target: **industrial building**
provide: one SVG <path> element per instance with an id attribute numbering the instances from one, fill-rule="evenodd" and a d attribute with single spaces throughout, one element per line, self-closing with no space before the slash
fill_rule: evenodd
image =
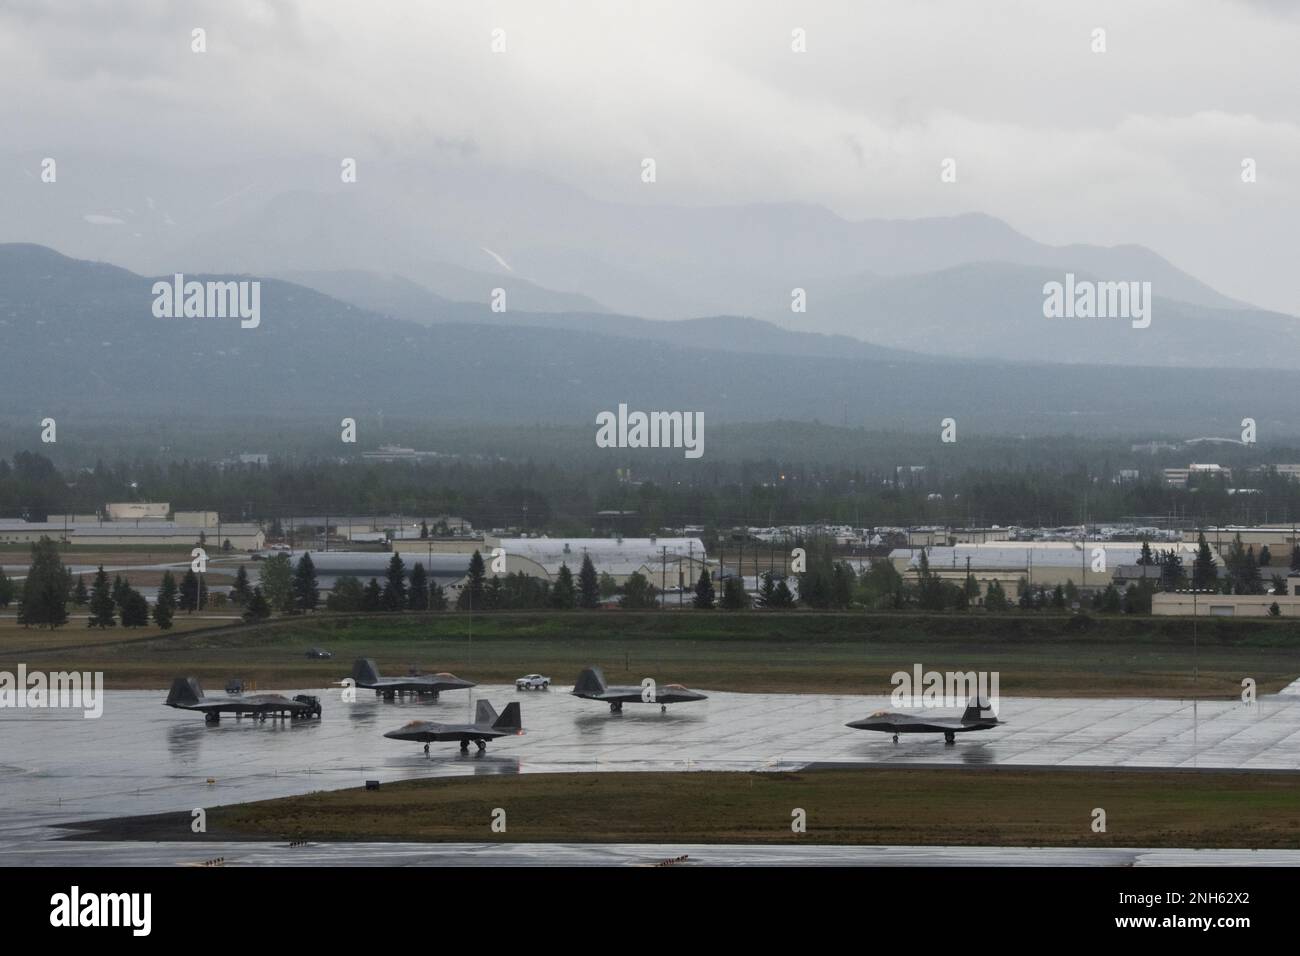
<path id="1" fill-rule="evenodd" d="M 201 534 L 208 549 L 218 549 L 228 540 L 234 550 L 251 551 L 263 548 L 266 536 L 258 526 L 249 524 L 217 524 L 210 528 L 165 521 L 84 522 L 0 520 L 0 544 L 33 544 L 45 536 L 62 544 L 106 546 L 121 545 L 171 546 L 198 545 Z"/>
<path id="2" fill-rule="evenodd" d="M 926 552 L 931 572 L 960 585 L 965 579 L 968 569 L 984 590 L 992 580 L 998 580 L 1010 597 L 1015 598 L 1016 583 L 1023 576 L 1032 587 L 1053 587 L 1071 582 L 1079 588 L 1103 588 L 1112 583 L 1118 567 L 1136 565 L 1141 553 L 1141 543 L 1084 540 L 1075 542 L 1039 541 L 959 544 L 951 547 L 932 547 L 921 549 L 894 548 L 889 558 L 904 578 L 914 578 L 919 572 L 921 551 Z M 1196 550 L 1196 545 L 1183 542 L 1151 545 L 1154 553 L 1173 550 L 1182 556 L 1184 567 L 1190 571 Z M 1215 555 L 1216 566 L 1222 561 Z"/>

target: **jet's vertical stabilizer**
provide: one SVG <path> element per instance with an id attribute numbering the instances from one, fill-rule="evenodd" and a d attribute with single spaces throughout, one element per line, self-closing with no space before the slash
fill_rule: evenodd
<path id="1" fill-rule="evenodd" d="M 521 714 L 521 709 L 518 702 L 512 702 L 505 709 L 501 716 L 494 721 L 492 725 L 493 729 L 513 733 L 522 729 Z"/>
<path id="2" fill-rule="evenodd" d="M 352 675 L 353 681 L 358 684 L 371 684 L 377 682 L 381 676 L 373 659 L 356 659 L 353 664 Z"/>
<path id="3" fill-rule="evenodd" d="M 170 706 L 181 706 L 197 704 L 203 697 L 203 692 L 197 678 L 191 677 L 177 677 L 173 681 L 166 703 Z"/>
<path id="4" fill-rule="evenodd" d="M 972 697 L 961 718 L 963 723 L 978 723 L 996 719 L 987 702 L 981 702 L 977 696 Z"/>
<path id="5" fill-rule="evenodd" d="M 607 686 L 600 667 L 591 667 L 582 671 L 574 687 L 574 694 L 599 695 L 604 693 Z"/>
<path id="6" fill-rule="evenodd" d="M 475 724 L 492 726 L 498 717 L 497 713 L 488 700 L 484 699 L 479 699 L 476 705 Z"/>

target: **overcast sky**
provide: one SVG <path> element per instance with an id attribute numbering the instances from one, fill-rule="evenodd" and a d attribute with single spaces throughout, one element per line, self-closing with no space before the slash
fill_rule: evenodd
<path id="1" fill-rule="evenodd" d="M 1053 243 L 1144 244 L 1230 296 L 1300 314 L 1293 274 L 1300 263 L 1300 13 L 1283 0 L 1122 0 L 1118 2 L 1052 2 L 659 0 L 647 3 L 449 0 L 376 2 L 229 0 L 0 0 L 0 126 L 5 150 L 107 149 L 180 164 L 216 157 L 282 159 L 300 152 L 502 166 L 542 173 L 601 198 L 702 204 L 794 200 L 823 204 L 846 218 L 915 217 L 977 211 L 1000 217 L 1037 240 Z M 657 159 L 659 188 L 648 194 L 637 179 L 642 156 Z M 957 160 L 958 183 L 941 184 L 938 169 L 946 156 Z M 1239 172 L 1245 156 L 1258 162 L 1258 183 L 1244 185 Z M 190 30 L 206 28 L 208 53 L 190 53 Z M 793 29 L 806 30 L 807 53 L 791 52 Z M 1090 51 L 1096 27 L 1106 29 L 1106 53 Z M 492 53 L 492 30 L 505 30 L 506 52 Z"/>

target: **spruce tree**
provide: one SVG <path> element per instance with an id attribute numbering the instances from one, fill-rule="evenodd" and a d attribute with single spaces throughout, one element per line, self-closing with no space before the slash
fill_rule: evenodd
<path id="1" fill-rule="evenodd" d="M 260 586 L 254 588 L 249 598 L 246 609 L 243 614 L 243 620 L 247 623 L 256 623 L 268 619 L 271 615 L 271 607 Z"/>
<path id="2" fill-rule="evenodd" d="M 443 611 L 447 610 L 448 604 L 446 594 L 443 588 L 436 580 L 432 580 L 429 587 L 428 609 L 434 611 Z"/>
<path id="3" fill-rule="evenodd" d="M 89 593 L 85 584 L 83 575 L 78 575 L 74 592 L 74 602 L 77 607 L 82 607 L 86 606 L 89 600 Z M 0 572 L 1 577 L 3 572 Z"/>
<path id="4" fill-rule="evenodd" d="M 407 606 L 414 611 L 423 611 L 428 609 L 429 599 L 428 578 L 422 563 L 416 562 L 411 571 Z"/>
<path id="5" fill-rule="evenodd" d="M 177 587 L 175 579 L 170 570 L 166 571 L 163 576 L 153 610 L 153 619 L 159 628 L 165 630 L 172 626 L 177 603 Z"/>
<path id="6" fill-rule="evenodd" d="M 582 608 L 593 609 L 599 606 L 600 598 L 599 579 L 589 554 L 584 554 L 583 562 L 578 576 L 579 604 Z"/>
<path id="7" fill-rule="evenodd" d="M 569 610 L 574 608 L 576 603 L 576 596 L 574 579 L 566 564 L 562 563 L 554 586 L 551 592 L 550 601 L 552 607 L 559 610 Z"/>
<path id="8" fill-rule="evenodd" d="M 309 553 L 304 551 L 296 567 L 292 586 L 294 595 L 294 606 L 301 611 L 313 611 L 319 603 L 319 586 L 314 564 Z"/>
<path id="9" fill-rule="evenodd" d="M 252 595 L 248 575 L 242 563 L 238 568 L 232 589 L 231 596 L 232 602 L 239 606 L 245 606 Z"/>
<path id="10" fill-rule="evenodd" d="M 115 626 L 115 606 L 111 592 L 111 586 L 102 564 L 98 570 L 92 586 L 92 592 L 90 602 L 90 618 L 88 626 L 106 628 Z"/>
<path id="11" fill-rule="evenodd" d="M 362 599 L 361 610 L 365 612 L 376 612 L 382 609 L 382 590 L 376 578 L 371 578 L 363 592 Z"/>
<path id="12" fill-rule="evenodd" d="M 187 613 L 191 613 L 199 608 L 199 584 L 198 577 L 192 569 L 187 570 L 182 580 L 179 591 L 178 609 Z"/>
<path id="13" fill-rule="evenodd" d="M 7 608 L 12 601 L 16 592 L 16 587 L 12 579 L 6 576 L 1 566 L 0 569 L 0 608 Z"/>
<path id="14" fill-rule="evenodd" d="M 1217 590 L 1218 580 L 1218 570 L 1215 564 L 1212 552 L 1203 532 L 1199 534 L 1197 552 L 1193 565 L 1193 588 L 1197 590 Z"/>
<path id="15" fill-rule="evenodd" d="M 694 607 L 701 610 L 710 610 L 715 608 L 715 593 L 710 573 L 707 568 L 703 568 L 695 588 Z"/>
<path id="16" fill-rule="evenodd" d="M 31 546 L 32 561 L 25 580 L 22 593 L 22 624 L 55 628 L 67 623 L 66 605 L 69 583 L 69 574 L 60 560 L 57 543 L 45 536 Z"/>
<path id="17" fill-rule="evenodd" d="M 141 593 L 128 586 L 123 593 L 121 619 L 123 628 L 140 627 L 148 626 L 149 621 L 149 607 L 146 599 Z"/>
<path id="18" fill-rule="evenodd" d="M 485 574 L 485 566 L 481 554 L 475 549 L 468 566 L 466 582 L 462 589 L 457 601 L 457 608 L 475 610 L 480 609 L 484 607 L 483 597 Z"/>
<path id="19" fill-rule="evenodd" d="M 407 590 L 404 564 L 399 553 L 394 553 L 389 563 L 386 575 L 386 581 L 382 594 L 382 606 L 385 611 L 398 611 L 404 609 L 407 603 Z"/>

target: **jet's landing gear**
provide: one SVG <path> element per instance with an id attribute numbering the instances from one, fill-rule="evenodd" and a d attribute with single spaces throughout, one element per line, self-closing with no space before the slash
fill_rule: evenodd
<path id="1" fill-rule="evenodd" d="M 667 713 L 666 712 L 666 705 L 661 704 L 661 714 Z"/>
<path id="2" fill-rule="evenodd" d="M 480 755 L 484 753 L 486 748 L 486 740 L 476 740 L 477 750 Z"/>
<path id="3" fill-rule="evenodd" d="M 953 745 L 955 742 L 955 735 L 951 732 L 946 732 L 944 735 L 946 745 Z"/>
<path id="4" fill-rule="evenodd" d="M 428 743 L 426 743 L 423 748 L 426 755 L 430 753 L 430 748 Z"/>
<path id="5" fill-rule="evenodd" d="M 621 713 L 622 709 L 622 703 L 618 701 L 610 702 L 610 713 Z"/>
<path id="6" fill-rule="evenodd" d="M 205 723 L 212 724 L 217 724 L 220 720 L 220 714 L 216 712 L 209 712 L 204 714 Z"/>
<path id="7" fill-rule="evenodd" d="M 460 743 L 460 753 L 468 753 L 469 745 L 469 740 L 462 740 Z"/>
<path id="8" fill-rule="evenodd" d="M 895 733 L 893 736 L 893 743 L 896 744 L 899 742 L 899 735 Z"/>

